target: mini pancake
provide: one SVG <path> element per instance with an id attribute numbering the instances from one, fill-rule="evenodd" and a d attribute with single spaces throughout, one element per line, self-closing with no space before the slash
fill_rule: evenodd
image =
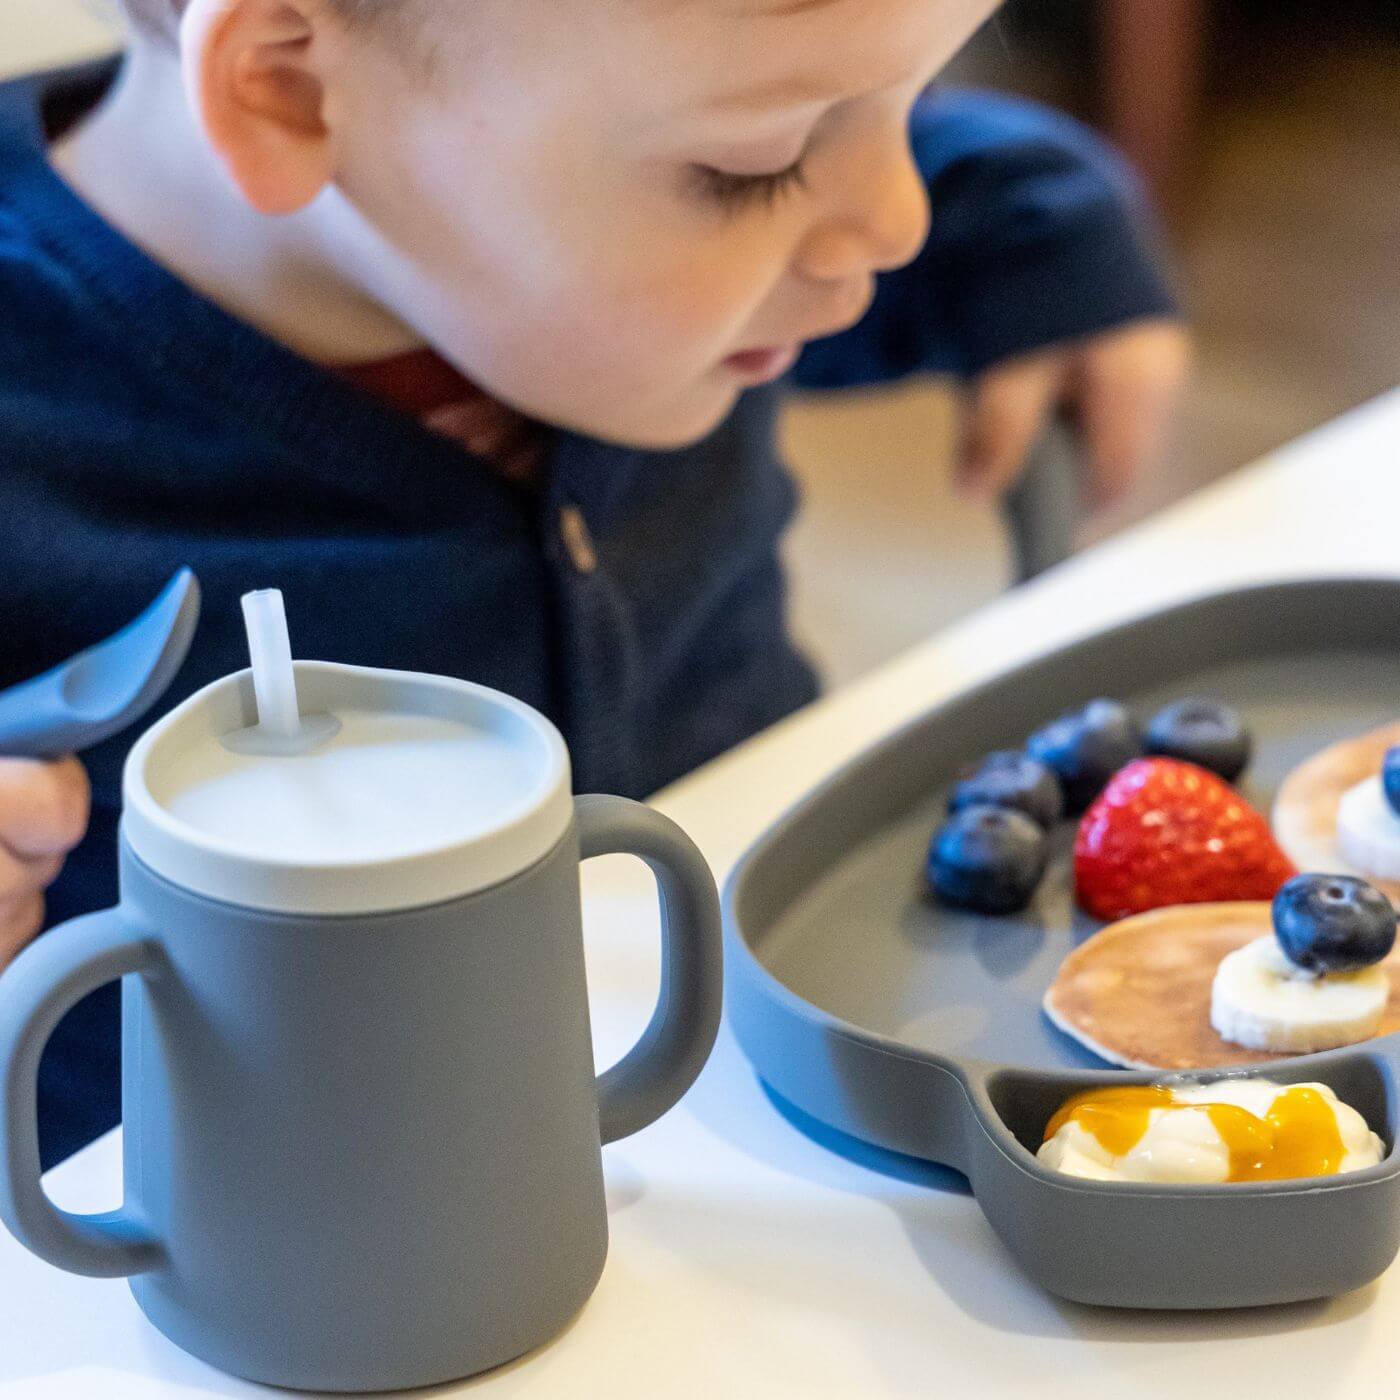
<path id="1" fill-rule="evenodd" d="M 1400 882 L 1382 880 L 1356 868 L 1342 858 L 1336 843 L 1337 810 L 1344 792 L 1380 772 L 1386 750 L 1400 743 L 1400 722 L 1331 746 L 1299 765 L 1285 780 L 1278 793 L 1271 818 L 1276 840 L 1300 871 L 1360 876 L 1382 891 L 1400 909 Z"/>
<path id="2" fill-rule="evenodd" d="M 1061 1030 L 1110 1063 L 1132 1068 L 1176 1071 L 1266 1064 L 1291 1056 L 1247 1049 L 1223 1040 L 1212 1027 L 1210 1017 L 1212 982 L 1222 957 L 1272 930 L 1271 907 L 1266 901 L 1177 906 L 1151 911 L 1107 926 L 1068 954 L 1042 1002 L 1047 1016 Z M 1399 947 L 1383 964 L 1391 981 L 1391 995 L 1377 1035 L 1400 1031 L 1400 951 Z"/>

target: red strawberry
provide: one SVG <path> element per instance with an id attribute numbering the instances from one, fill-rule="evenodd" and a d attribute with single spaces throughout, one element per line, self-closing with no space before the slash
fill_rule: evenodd
<path id="1" fill-rule="evenodd" d="M 1219 777 L 1193 764 L 1164 758 L 1147 758 L 1130 763 L 1113 777 L 1081 821 L 1074 848 L 1076 895 L 1085 911 L 1100 919 L 1115 920 L 1150 909 L 1185 903 L 1270 899 L 1297 872 L 1274 840 L 1267 821 Z"/>

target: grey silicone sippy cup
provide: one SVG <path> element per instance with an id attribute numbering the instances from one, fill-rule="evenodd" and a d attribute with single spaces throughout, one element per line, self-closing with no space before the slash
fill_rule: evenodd
<path id="1" fill-rule="evenodd" d="M 721 952 L 716 891 L 704 859 L 677 826 L 642 805 L 607 796 L 571 797 L 568 751 L 554 726 L 522 702 L 461 680 L 306 661 L 292 665 L 278 597 L 246 599 L 256 669 L 216 681 L 169 714 L 136 742 L 125 767 L 119 906 L 73 920 L 37 940 L 0 979 L 0 1212 L 17 1239 L 55 1266 L 91 1276 L 128 1276 L 141 1309 L 172 1341 L 229 1372 L 278 1386 L 328 1390 L 402 1389 L 463 1377 L 522 1354 L 553 1336 L 590 1297 L 608 1246 L 599 1145 L 636 1131 L 670 1108 L 699 1073 L 719 1025 Z M 35 1076 L 44 1043 L 64 1012 L 95 986 L 123 979 L 124 1206 L 110 1215 L 76 1216 L 55 1208 L 41 1191 L 35 1121 Z M 663 915 L 664 966 L 660 1001 L 640 1044 L 616 1067 L 594 1080 L 581 932 L 578 862 L 614 850 L 638 854 L 657 874 Z"/>

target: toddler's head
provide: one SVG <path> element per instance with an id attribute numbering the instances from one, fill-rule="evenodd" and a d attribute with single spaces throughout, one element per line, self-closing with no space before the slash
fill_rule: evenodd
<path id="1" fill-rule="evenodd" d="M 998 0 L 125 0 L 146 31 L 145 47 L 178 46 L 192 100 L 210 144 L 247 199 L 272 217 L 345 200 L 382 243 L 384 273 L 372 290 L 392 313 L 496 395 L 541 419 L 615 441 L 660 448 L 693 441 L 721 422 L 744 386 L 783 371 L 801 343 L 852 324 L 868 305 L 875 273 L 911 259 L 927 235 L 927 196 L 907 147 L 907 114 L 920 92 Z"/>

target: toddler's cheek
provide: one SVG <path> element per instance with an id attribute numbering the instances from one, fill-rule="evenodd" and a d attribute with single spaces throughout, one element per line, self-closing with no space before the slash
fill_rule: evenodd
<path id="1" fill-rule="evenodd" d="M 746 344 L 745 339 L 768 288 L 750 278 L 736 278 L 726 269 L 683 266 L 644 283 L 618 286 L 610 300 L 615 335 L 629 344 L 648 347 L 666 362 L 693 365 L 715 362 Z"/>

